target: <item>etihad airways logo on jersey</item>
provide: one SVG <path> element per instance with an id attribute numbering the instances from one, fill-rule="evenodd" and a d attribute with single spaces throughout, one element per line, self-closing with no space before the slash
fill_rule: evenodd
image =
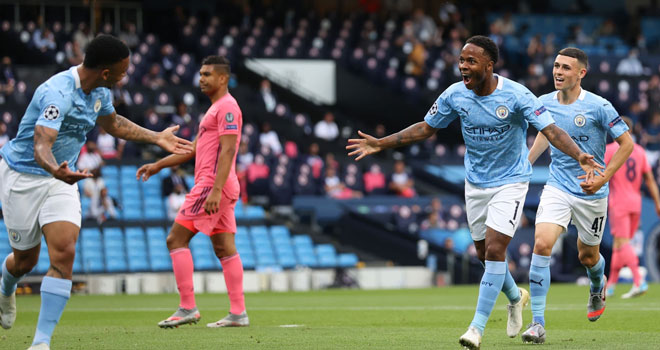
<path id="1" fill-rule="evenodd" d="M 507 125 L 502 127 L 490 127 L 486 128 L 482 127 L 465 127 L 464 130 L 465 134 L 475 141 L 497 141 L 503 138 L 505 133 L 511 129 L 511 125 Z"/>

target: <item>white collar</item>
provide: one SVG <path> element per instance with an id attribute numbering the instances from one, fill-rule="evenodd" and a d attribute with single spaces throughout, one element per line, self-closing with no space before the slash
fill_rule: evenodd
<path id="1" fill-rule="evenodd" d="M 71 68 L 71 74 L 72 74 L 74 78 L 76 90 L 81 88 L 81 82 L 79 74 L 77 68 L 81 66 L 75 66 Z"/>
<path id="2" fill-rule="evenodd" d="M 581 101 L 585 99 L 587 91 L 580 87 L 581 91 L 578 97 L 578 100 L 582 100 Z M 556 100 L 558 100 L 558 98 L 559 90 L 556 90 L 554 96 L 552 97 Z"/>

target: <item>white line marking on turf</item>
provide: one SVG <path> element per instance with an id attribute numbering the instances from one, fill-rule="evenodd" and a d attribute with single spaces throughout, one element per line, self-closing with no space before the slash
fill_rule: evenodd
<path id="1" fill-rule="evenodd" d="M 415 311 L 444 310 L 449 311 L 453 310 L 460 311 L 465 311 L 474 310 L 475 306 L 428 305 L 430 306 L 306 306 L 284 307 L 280 306 L 276 307 L 250 307 L 250 310 L 259 311 L 332 311 L 336 310 L 345 311 Z M 66 311 L 71 312 L 149 312 L 172 311 L 171 307 L 167 308 L 163 307 L 109 308 L 78 308 L 69 306 Z M 622 304 L 620 305 L 608 305 L 608 310 L 629 311 L 636 311 L 655 312 L 660 311 L 660 307 L 652 307 L 641 305 L 637 307 Z M 571 311 L 585 309 L 585 304 L 567 304 L 559 306 L 548 306 L 545 310 L 552 311 Z M 207 311 L 225 311 L 227 308 L 203 308 Z"/>
<path id="2" fill-rule="evenodd" d="M 304 327 L 305 325 L 292 324 L 289 324 L 285 325 L 281 325 L 278 327 L 285 328 L 291 328 Z"/>

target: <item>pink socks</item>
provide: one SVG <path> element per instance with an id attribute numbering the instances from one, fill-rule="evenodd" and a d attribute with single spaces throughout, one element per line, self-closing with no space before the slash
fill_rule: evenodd
<path id="1" fill-rule="evenodd" d="M 224 276 L 230 302 L 230 312 L 237 315 L 243 313 L 245 310 L 245 302 L 243 288 L 243 266 L 239 255 L 237 252 L 236 254 L 220 259 L 223 269 Z"/>
<path id="2" fill-rule="evenodd" d="M 630 268 L 633 275 L 633 282 L 634 286 L 640 286 L 641 278 L 639 271 L 639 261 L 633 247 L 628 242 L 617 250 L 613 250 L 612 254 L 610 274 L 608 281 L 608 285 L 615 285 L 618 280 L 620 269 L 627 265 Z"/>
<path id="3" fill-rule="evenodd" d="M 173 270 L 180 296 L 180 307 L 187 309 L 191 309 L 196 306 L 194 292 L 193 277 L 194 265 L 190 249 L 186 248 L 181 248 L 170 251 L 170 255 L 172 260 Z"/>

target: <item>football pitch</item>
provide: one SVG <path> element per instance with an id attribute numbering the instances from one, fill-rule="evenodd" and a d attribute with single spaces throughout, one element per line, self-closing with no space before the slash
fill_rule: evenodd
<path id="1" fill-rule="evenodd" d="M 160 329 L 155 324 L 170 315 L 178 304 L 178 295 L 143 295 L 95 296 L 75 295 L 71 298 L 54 335 L 51 345 L 53 349 L 361 349 L 460 349 L 458 338 L 466 329 L 472 318 L 477 297 L 477 285 L 415 290 L 335 290 L 302 292 L 245 294 L 251 326 L 247 328 L 208 329 L 204 324 L 224 317 L 228 311 L 228 298 L 221 294 L 197 295 L 197 303 L 203 317 L 199 324 L 182 326 L 177 329 Z M 607 308 L 601 319 L 591 324 L 586 317 L 587 287 L 555 284 L 551 287 L 546 314 L 547 341 L 542 348 L 563 349 L 660 349 L 660 326 L 657 322 L 660 314 L 660 284 L 651 285 L 648 294 L 636 299 L 622 300 L 621 296 L 631 285 L 618 285 L 617 295 L 607 300 Z M 0 330 L 0 349 L 28 349 L 36 324 L 40 300 L 38 296 L 18 296 L 18 319 L 11 330 Z M 482 349 L 537 349 L 539 345 L 523 344 L 519 337 L 511 339 L 506 336 L 506 298 L 501 293 L 483 337 Z M 529 305 L 525 310 L 525 325 L 532 319 Z"/>

